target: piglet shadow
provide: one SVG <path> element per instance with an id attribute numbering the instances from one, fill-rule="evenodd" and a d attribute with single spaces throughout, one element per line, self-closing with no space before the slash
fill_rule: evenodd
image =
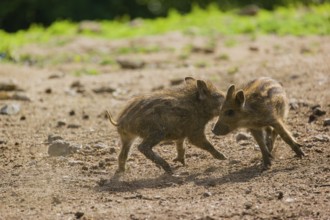
<path id="1" fill-rule="evenodd" d="M 115 174 L 113 177 L 108 180 L 100 180 L 98 183 L 97 190 L 99 191 L 103 191 L 126 192 L 133 192 L 140 189 L 153 188 L 163 188 L 172 187 L 177 185 L 181 185 L 188 181 L 191 181 L 201 174 L 195 174 L 187 176 L 173 176 L 166 174 L 164 174 L 156 178 L 149 178 L 130 181 L 126 181 L 122 180 L 120 176 Z"/>
<path id="2" fill-rule="evenodd" d="M 160 188 L 174 187 L 176 186 L 186 184 L 193 181 L 196 185 L 203 186 L 216 186 L 228 183 L 242 182 L 246 182 L 253 178 L 258 176 L 262 173 L 259 166 L 255 165 L 254 166 L 243 168 L 237 171 L 228 174 L 218 178 L 211 177 L 209 174 L 213 173 L 220 169 L 224 169 L 221 167 L 211 167 L 200 173 L 197 173 L 185 175 L 173 176 L 165 174 L 155 178 L 148 178 L 130 181 L 121 180 L 121 176 L 115 175 L 108 180 L 100 180 L 95 190 L 101 191 L 124 192 L 133 192 L 142 189 L 153 188 L 151 189 Z"/>
<path id="3" fill-rule="evenodd" d="M 203 186 L 215 186 L 222 185 L 228 183 L 248 182 L 250 180 L 256 177 L 261 175 L 263 173 L 259 166 L 258 165 L 254 165 L 252 166 L 243 168 L 225 175 L 221 177 L 216 178 L 212 177 L 206 177 L 195 179 L 194 182 L 196 185 Z"/>

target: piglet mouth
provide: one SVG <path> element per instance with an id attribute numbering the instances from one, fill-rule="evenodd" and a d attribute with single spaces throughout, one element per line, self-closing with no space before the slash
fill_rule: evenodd
<path id="1" fill-rule="evenodd" d="M 228 126 L 224 125 L 222 125 L 216 124 L 212 130 L 212 132 L 216 135 L 225 135 L 229 133 L 230 132 L 230 128 Z"/>

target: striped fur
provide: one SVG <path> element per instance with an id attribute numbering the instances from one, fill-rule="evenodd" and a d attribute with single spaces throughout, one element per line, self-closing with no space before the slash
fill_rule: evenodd
<path id="1" fill-rule="evenodd" d="M 119 165 L 117 172 L 124 172 L 128 153 L 132 143 L 137 136 L 143 139 L 138 148 L 146 157 L 164 169 L 167 173 L 172 173 L 169 164 L 152 150 L 153 147 L 162 141 L 167 140 L 175 140 L 177 147 L 177 157 L 175 160 L 185 164 L 183 143 L 185 138 L 198 147 L 207 151 L 213 155 L 216 159 L 227 159 L 224 155 L 216 150 L 206 138 L 204 131 L 205 125 L 213 118 L 219 114 L 220 107 L 224 99 L 224 94 L 216 89 L 210 82 L 206 82 L 189 77 L 185 78 L 186 84 L 173 89 L 164 90 L 140 96 L 132 99 L 122 111 L 119 116 L 116 123 L 109 114 L 110 122 L 116 126 L 121 138 L 122 146 L 118 161 Z"/>
<path id="2" fill-rule="evenodd" d="M 234 85 L 230 86 L 227 92 L 226 98 L 221 108 L 218 121 L 217 122 L 213 129 L 213 133 L 220 135 L 225 135 L 238 128 L 248 128 L 251 132 L 258 144 L 262 152 L 264 167 L 266 168 L 270 167 L 272 155 L 271 154 L 277 134 L 290 146 L 297 156 L 301 157 L 305 155 L 300 148 L 300 144 L 296 142 L 286 127 L 284 122 L 288 112 L 288 103 L 286 94 L 281 84 L 273 79 L 266 77 L 262 77 L 249 82 L 239 90 L 236 90 Z"/>

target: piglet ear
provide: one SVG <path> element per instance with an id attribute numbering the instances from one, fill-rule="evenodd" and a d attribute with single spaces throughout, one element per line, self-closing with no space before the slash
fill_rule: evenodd
<path id="1" fill-rule="evenodd" d="M 188 84 L 192 84 L 196 82 L 196 81 L 197 80 L 192 77 L 185 77 L 185 83 Z"/>
<path id="2" fill-rule="evenodd" d="M 235 85 L 230 85 L 230 86 L 227 91 L 226 99 L 228 100 L 232 98 L 233 98 L 235 90 Z"/>
<path id="3" fill-rule="evenodd" d="M 206 99 L 209 94 L 210 93 L 208 88 L 205 82 L 201 80 L 197 80 L 198 97 L 201 101 L 202 100 Z"/>
<path id="4" fill-rule="evenodd" d="M 245 102 L 245 96 L 243 91 L 241 90 L 239 90 L 236 94 L 235 100 L 238 105 L 243 106 Z"/>

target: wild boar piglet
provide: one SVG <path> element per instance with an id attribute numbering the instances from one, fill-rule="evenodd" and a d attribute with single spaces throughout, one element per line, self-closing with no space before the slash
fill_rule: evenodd
<path id="1" fill-rule="evenodd" d="M 209 82 L 205 82 L 201 80 L 196 80 L 191 77 L 185 77 L 185 84 L 171 89 L 167 89 L 149 94 L 139 96 L 131 100 L 119 115 L 117 122 L 115 122 L 108 111 L 109 121 L 116 126 L 121 139 L 122 145 L 118 160 L 119 166 L 116 173 L 120 173 L 125 171 L 125 166 L 129 151 L 132 143 L 136 137 L 142 138 L 142 142 L 138 146 L 138 150 L 157 165 L 161 167 L 168 173 L 172 173 L 170 165 L 162 158 L 152 150 L 154 146 L 163 141 L 173 140 L 176 142 L 177 156 L 174 160 L 185 164 L 184 156 L 185 152 L 183 145 L 185 137 L 194 145 L 209 152 L 214 158 L 222 160 L 227 159 L 224 155 L 215 149 L 207 139 L 204 132 L 205 126 L 210 120 L 219 114 L 220 107 L 224 99 L 224 93 L 219 91 Z"/>
<path id="2" fill-rule="evenodd" d="M 236 92 L 235 85 L 231 85 L 228 89 L 225 100 L 221 108 L 218 120 L 212 131 L 217 135 L 225 135 L 238 128 L 248 128 L 261 149 L 264 167 L 266 169 L 271 166 L 272 151 L 277 134 L 291 147 L 298 157 L 304 156 L 304 152 L 300 149 L 301 144 L 297 143 L 290 133 L 285 124 L 284 121 L 288 113 L 288 103 L 285 91 L 279 82 L 267 77 L 262 77 L 249 82 L 241 89 Z"/>

